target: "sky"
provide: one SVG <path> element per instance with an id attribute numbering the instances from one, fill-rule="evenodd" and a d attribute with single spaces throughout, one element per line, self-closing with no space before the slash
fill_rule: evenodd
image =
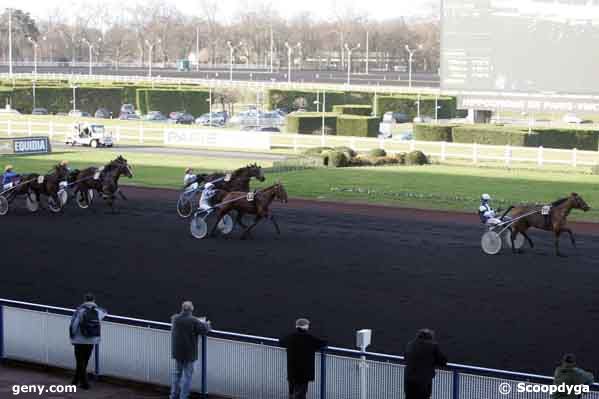
<path id="1" fill-rule="evenodd" d="M 219 0 L 222 9 L 243 9 L 247 4 L 269 2 L 283 17 L 290 18 L 301 12 L 319 10 L 315 14 L 324 19 L 334 15 L 336 9 L 342 10 L 348 7 L 358 10 L 367 12 L 371 19 L 382 20 L 404 16 L 417 16 L 430 14 L 431 6 L 440 0 L 369 0 L 365 1 L 345 0 L 275 0 Z M 45 17 L 51 10 L 59 8 L 68 13 L 73 0 L 0 0 L 0 8 L 10 7 L 19 8 L 31 13 L 35 17 Z M 176 5 L 178 9 L 188 15 L 201 15 L 199 1 L 189 0 L 163 0 Z M 100 4 L 104 4 L 117 12 L 122 5 L 122 1 L 110 0 L 95 0 Z M 126 0 L 127 5 L 133 5 L 147 2 L 149 0 Z"/>

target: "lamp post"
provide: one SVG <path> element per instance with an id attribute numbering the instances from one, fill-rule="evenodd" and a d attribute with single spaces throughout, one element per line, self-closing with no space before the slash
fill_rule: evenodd
<path id="1" fill-rule="evenodd" d="M 9 76 L 11 76 L 11 78 L 13 73 L 12 52 L 12 9 L 8 7 L 8 27 L 9 55 Z"/>
<path id="2" fill-rule="evenodd" d="M 32 42 L 34 53 L 34 73 L 37 74 L 37 52 L 39 47 L 39 43 L 32 38 L 33 37 L 28 36 L 27 39 L 31 44 Z M 42 40 L 46 40 L 46 36 L 42 37 Z"/>
<path id="3" fill-rule="evenodd" d="M 272 75 L 273 71 L 273 67 L 274 51 L 274 36 L 272 26 L 270 28 L 270 72 Z"/>
<path id="4" fill-rule="evenodd" d="M 88 45 L 89 55 L 89 75 L 92 75 L 93 57 L 92 51 L 94 46 L 94 44 L 88 41 L 88 40 L 84 38 L 83 37 L 82 42 Z M 101 41 L 101 37 L 98 41 L 99 42 Z"/>
<path id="5" fill-rule="evenodd" d="M 78 88 L 79 87 L 74 84 L 71 85 L 72 89 L 72 95 L 73 111 L 77 110 L 76 109 L 76 88 Z"/>
<path id="6" fill-rule="evenodd" d="M 288 83 L 291 83 L 291 60 L 293 48 L 296 47 L 299 49 L 301 49 L 301 43 L 297 42 L 296 46 L 290 46 L 288 42 L 285 42 L 285 47 L 287 48 L 288 52 Z"/>
<path id="7" fill-rule="evenodd" d="M 230 53 L 230 81 L 233 81 L 233 70 L 234 52 L 235 50 L 243 45 L 243 42 L 240 42 L 238 45 L 234 46 L 232 45 L 231 41 L 227 41 L 227 46 L 229 47 Z"/>
<path id="8" fill-rule="evenodd" d="M 369 73 L 369 33 L 370 32 L 366 31 L 366 52 L 365 71 L 366 75 L 370 74 Z"/>
<path id="9" fill-rule="evenodd" d="M 148 73 L 148 77 L 152 77 L 152 65 L 153 59 L 152 54 L 154 46 L 162 41 L 159 39 L 155 42 L 151 42 L 147 40 L 145 40 L 146 45 L 148 48 L 149 54 Z"/>
<path id="10" fill-rule="evenodd" d="M 348 54 L 347 63 L 347 68 L 348 66 L 347 73 L 347 83 L 348 87 L 350 84 L 351 64 L 351 56 L 352 52 L 360 48 L 360 43 L 358 43 L 355 47 L 351 48 L 350 48 L 348 44 L 346 42 L 345 47 L 345 48 Z"/>
<path id="11" fill-rule="evenodd" d="M 409 87 L 412 87 L 412 70 L 413 56 L 416 50 L 417 49 L 411 50 L 407 44 L 405 46 L 405 50 L 408 52 L 409 56 L 409 62 L 408 60 L 409 66 Z M 422 45 L 420 45 L 419 44 L 418 49 L 422 49 Z"/>

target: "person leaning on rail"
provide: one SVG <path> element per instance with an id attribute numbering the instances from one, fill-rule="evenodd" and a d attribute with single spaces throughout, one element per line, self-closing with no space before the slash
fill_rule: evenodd
<path id="1" fill-rule="evenodd" d="M 554 375 L 554 385 L 558 386 L 562 384 L 569 386 L 592 385 L 594 381 L 594 377 L 593 374 L 577 367 L 575 354 L 568 353 L 563 356 L 561 365 L 556 368 Z M 581 397 L 581 395 L 569 394 L 566 392 L 557 392 L 552 395 L 552 399 L 573 399 Z"/>
<path id="2" fill-rule="evenodd" d="M 435 336 L 434 331 L 427 329 L 422 329 L 417 332 L 416 338 L 408 343 L 405 355 L 406 363 L 406 367 L 404 373 L 404 390 L 406 399 L 430 399 L 432 392 L 432 382 L 435 375 L 435 371 L 436 367 L 446 366 L 447 362 L 446 356 L 441 352 L 438 344 L 435 340 Z"/>
<path id="3" fill-rule="evenodd" d="M 193 315 L 194 307 L 192 301 L 186 301 L 182 303 L 181 313 L 172 316 L 171 345 L 172 353 L 172 357 L 176 362 L 173 374 L 170 399 L 187 399 L 189 395 L 194 366 L 198 358 L 198 336 L 207 334 L 211 329 L 211 323 L 204 318 L 198 318 Z"/>
<path id="4" fill-rule="evenodd" d="M 99 344 L 101 339 L 101 321 L 107 314 L 106 310 L 100 308 L 95 302 L 94 294 L 88 293 L 84 297 L 84 303 L 78 307 L 71 319 L 69 330 L 70 339 L 74 349 L 76 364 L 76 372 L 71 384 L 76 385 L 83 389 L 90 389 L 87 376 L 87 368 L 94 346 Z"/>
<path id="5" fill-rule="evenodd" d="M 279 340 L 281 346 L 287 349 L 287 376 L 289 387 L 289 399 L 305 399 L 308 391 L 308 383 L 315 380 L 315 352 L 320 350 L 327 345 L 326 341 L 315 337 L 308 333 L 310 323 L 308 319 L 302 318 L 296 320 L 296 331 L 293 333 L 284 337 Z"/>

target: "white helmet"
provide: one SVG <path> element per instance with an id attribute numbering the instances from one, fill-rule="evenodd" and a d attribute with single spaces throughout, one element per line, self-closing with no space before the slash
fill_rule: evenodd
<path id="1" fill-rule="evenodd" d="M 491 200 L 491 196 L 489 194 L 485 193 L 481 195 L 481 200 L 486 201 L 487 201 Z"/>
<path id="2" fill-rule="evenodd" d="M 205 182 L 204 188 L 207 189 L 211 189 L 215 187 L 213 183 L 209 182 L 207 182 L 206 184 Z"/>

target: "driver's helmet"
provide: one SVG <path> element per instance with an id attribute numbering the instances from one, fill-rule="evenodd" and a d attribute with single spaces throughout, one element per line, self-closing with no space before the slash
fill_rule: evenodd
<path id="1" fill-rule="evenodd" d="M 491 196 L 489 194 L 485 193 L 481 195 L 481 202 L 485 203 L 491 200 Z"/>
<path id="2" fill-rule="evenodd" d="M 8 164 L 10 165 L 6 165 L 4 169 L 5 174 L 7 172 L 12 172 L 13 166 L 14 165 Z"/>
<path id="3" fill-rule="evenodd" d="M 193 170 L 192 168 L 188 168 L 185 170 L 185 174 L 190 174 L 194 171 Z"/>
<path id="4" fill-rule="evenodd" d="M 215 187 L 215 185 L 213 183 L 209 182 L 207 182 L 204 186 L 205 189 L 210 190 L 214 189 Z"/>
<path id="5" fill-rule="evenodd" d="M 67 160 L 63 160 L 60 162 L 60 166 L 63 166 L 68 167 L 69 163 L 69 161 Z"/>

